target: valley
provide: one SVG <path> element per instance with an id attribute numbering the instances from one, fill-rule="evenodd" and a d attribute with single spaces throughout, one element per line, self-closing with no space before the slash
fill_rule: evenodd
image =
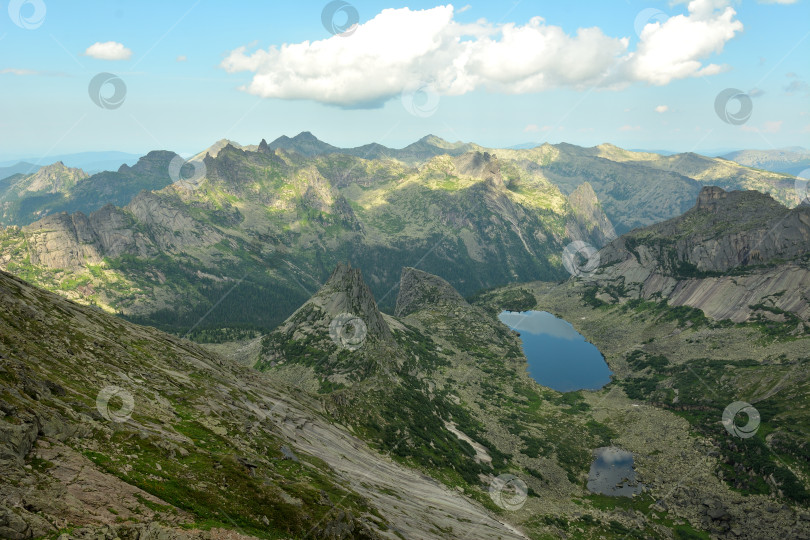
<path id="1" fill-rule="evenodd" d="M 253 537 L 418 538 L 799 538 L 810 535 L 806 410 L 791 404 L 807 401 L 807 310 L 804 282 L 810 237 L 806 206 L 786 207 L 774 198 L 789 181 L 744 170 L 733 186 L 767 186 L 772 194 L 707 187 L 672 170 L 706 165 L 698 176 L 715 178 L 724 165 L 702 157 L 655 158 L 606 146 L 590 149 L 544 147 L 523 152 L 445 147 L 428 138 L 438 153 L 422 162 L 364 160 L 301 136 L 284 141 L 287 149 L 218 144 L 202 158 L 204 176 L 137 193 L 123 206 L 106 205 L 89 213 L 60 213 L 4 230 L 0 258 L 5 268 L 50 293 L 3 273 L 4 465 L 9 479 L 0 532 L 23 539 L 67 531 L 72 535 L 235 535 Z M 504 311 L 547 311 L 569 323 L 603 355 L 612 375 L 591 390 L 559 392 L 532 379 L 518 334 L 497 318 Z M 608 447 L 633 457 L 630 497 L 590 491 L 592 463 Z M 672 198 L 683 185 L 683 214 L 646 204 L 630 187 L 622 196 L 603 182 L 616 166 L 626 187 L 652 173 Z M 721 421 L 727 406 L 750 402 L 762 417 L 754 437 L 738 438 Z M 120 421 L 97 414 L 103 391 L 129 396 L 134 410 Z M 600 248 L 597 266 L 566 254 L 565 246 L 577 241 Z M 122 492 L 106 505 L 82 492 Z M 618 237 L 633 208 L 635 229 Z M 138 183 L 123 181 L 118 192 L 127 197 Z M 43 501 L 71 494 L 61 507 Z M 66 472 L 83 469 L 82 484 Z"/>

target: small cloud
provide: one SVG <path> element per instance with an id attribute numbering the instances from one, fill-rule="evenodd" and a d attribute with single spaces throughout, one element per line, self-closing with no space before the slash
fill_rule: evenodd
<path id="1" fill-rule="evenodd" d="M 791 78 L 796 78 L 799 76 L 794 72 L 788 72 L 787 74 L 786 72 L 786 77 Z"/>
<path id="2" fill-rule="evenodd" d="M 181 55 L 176 58 L 177 63 L 178 62 L 183 62 L 187 61 L 187 56 L 185 55 Z"/>
<path id="3" fill-rule="evenodd" d="M 660 105 L 656 107 L 655 106 L 655 111 L 659 113 L 663 113 L 668 111 L 669 109 L 670 108 L 666 105 Z"/>
<path id="4" fill-rule="evenodd" d="M 642 129 L 640 125 L 633 126 L 629 125 L 625 125 L 619 128 L 619 130 L 624 132 L 629 131 L 639 131 Z"/>
<path id="5" fill-rule="evenodd" d="M 522 130 L 525 132 L 535 132 L 539 131 L 539 127 L 535 124 L 529 124 Z"/>
<path id="6" fill-rule="evenodd" d="M 25 69 L 7 68 L 0 70 L 0 74 L 10 74 L 20 76 L 35 75 L 39 73 L 36 71 Z"/>
<path id="7" fill-rule="evenodd" d="M 794 4 L 798 1 L 796 0 L 756 0 L 761 4 L 776 4 L 787 5 Z"/>
<path id="8" fill-rule="evenodd" d="M 116 61 L 121 60 L 129 60 L 132 55 L 132 51 L 120 43 L 112 41 L 107 42 L 97 42 L 89 47 L 87 49 L 84 54 L 95 59 Z"/>
<path id="9" fill-rule="evenodd" d="M 784 89 L 788 94 L 803 93 L 810 94 L 810 86 L 807 82 L 800 79 L 793 79 Z"/>
<path id="10" fill-rule="evenodd" d="M 778 133 L 781 129 L 783 121 L 769 121 L 764 123 L 761 128 L 753 126 L 740 126 L 743 131 L 755 133 L 770 133 L 768 134 Z"/>
<path id="11" fill-rule="evenodd" d="M 759 88 L 755 87 L 750 90 L 746 93 L 752 98 L 756 98 L 760 97 L 765 94 L 765 91 Z"/>
<path id="12" fill-rule="evenodd" d="M 807 125 L 806 124 L 802 130 L 802 133 L 810 133 L 810 124 Z"/>
<path id="13" fill-rule="evenodd" d="M 455 12 L 459 14 L 469 10 L 472 6 L 469 4 L 466 5 L 458 9 L 458 10 Z"/>
<path id="14" fill-rule="evenodd" d="M 780 131 L 783 123 L 783 121 L 773 121 L 765 122 L 763 126 L 763 133 L 776 133 Z"/>

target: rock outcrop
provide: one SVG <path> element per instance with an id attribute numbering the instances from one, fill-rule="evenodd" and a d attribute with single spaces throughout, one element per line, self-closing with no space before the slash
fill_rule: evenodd
<path id="1" fill-rule="evenodd" d="M 446 281 L 439 277 L 411 267 L 405 267 L 402 271 L 394 316 L 404 317 L 416 311 L 427 309 L 442 310 L 449 305 L 458 306 L 469 306 L 463 297 Z"/>
<path id="2" fill-rule="evenodd" d="M 710 317 L 741 322 L 749 319 L 759 306 L 793 313 L 805 321 L 810 320 L 810 271 L 804 261 L 810 252 L 810 207 L 801 206 L 789 210 L 768 196 L 757 192 L 727 192 L 717 187 L 704 187 L 694 208 L 680 217 L 624 235 L 600 251 L 601 268 L 595 274 L 582 278 L 602 285 L 620 284 L 626 298 L 666 297 L 671 305 L 685 305 L 701 309 Z"/>

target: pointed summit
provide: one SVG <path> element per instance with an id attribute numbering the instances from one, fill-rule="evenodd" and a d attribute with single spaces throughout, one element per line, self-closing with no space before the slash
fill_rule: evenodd
<path id="1" fill-rule="evenodd" d="M 281 136 L 269 144 L 269 148 L 273 150 L 279 149 L 287 151 L 293 151 L 307 157 L 310 157 L 332 153 L 339 152 L 340 149 L 320 140 L 309 131 L 304 131 L 292 138 L 285 136 Z"/>
<path id="2" fill-rule="evenodd" d="M 379 311 L 375 300 L 368 286 L 363 279 L 360 269 L 339 263 L 326 283 L 312 299 L 319 299 L 326 313 L 334 317 L 342 313 L 350 313 L 362 318 L 368 330 L 368 337 L 376 337 L 383 340 L 390 340 L 392 336 L 390 329 Z"/>
<path id="3" fill-rule="evenodd" d="M 272 333 L 264 338 L 261 358 L 256 366 L 259 370 L 295 364 L 311 367 L 322 383 L 327 380 L 333 383 L 345 383 L 362 380 L 388 367 L 393 361 L 393 351 L 396 347 L 390 328 L 378 308 L 369 288 L 363 279 L 360 270 L 344 264 L 339 264 L 323 287 Z"/>
<path id="4" fill-rule="evenodd" d="M 257 151 L 263 153 L 270 153 L 271 151 L 266 140 L 266 139 L 263 138 L 260 143 L 258 147 Z"/>

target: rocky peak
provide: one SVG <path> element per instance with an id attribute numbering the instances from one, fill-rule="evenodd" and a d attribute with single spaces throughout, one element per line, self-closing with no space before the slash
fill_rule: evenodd
<path id="1" fill-rule="evenodd" d="M 701 189 L 699 194 L 696 207 L 698 209 L 702 209 L 717 212 L 719 201 L 726 199 L 728 195 L 726 191 L 719 187 L 715 186 L 706 186 Z"/>
<path id="2" fill-rule="evenodd" d="M 263 138 L 260 143 L 258 147 L 257 151 L 263 153 L 270 153 L 270 149 L 266 140 L 266 139 Z"/>
<path id="3" fill-rule="evenodd" d="M 365 380 L 381 372 L 390 373 L 397 363 L 397 346 L 387 322 L 379 310 L 369 288 L 363 279 L 360 270 L 345 264 L 338 264 L 330 277 L 320 290 L 274 331 L 264 338 L 261 358 L 255 366 L 259 369 L 283 369 L 287 366 L 301 364 L 315 368 L 318 376 L 333 382 L 347 383 Z M 306 350 L 301 349 L 301 343 L 306 343 Z"/>
<path id="4" fill-rule="evenodd" d="M 459 173 L 466 175 L 484 179 L 494 186 L 504 186 L 504 182 L 501 173 L 500 163 L 495 155 L 485 151 L 474 151 L 463 154 L 453 159 L 456 168 Z"/>
<path id="5" fill-rule="evenodd" d="M 131 167 L 125 164 L 120 167 L 118 173 L 126 173 L 143 175 L 148 174 L 164 174 L 168 178 L 168 170 L 169 164 L 178 154 L 171 151 L 155 150 L 150 152 L 145 156 L 141 157 L 136 164 Z"/>
<path id="6" fill-rule="evenodd" d="M 30 176 L 28 181 L 24 182 L 24 191 L 35 192 L 46 192 L 53 193 L 66 192 L 79 181 L 89 177 L 89 175 L 79 168 L 70 168 L 65 166 L 63 162 L 59 161 L 50 165 L 44 166 Z"/>
<path id="7" fill-rule="evenodd" d="M 446 281 L 440 277 L 411 267 L 405 267 L 402 271 L 399 292 L 396 303 L 395 316 L 400 317 L 406 316 L 413 312 L 428 308 L 435 308 L 439 306 L 454 305 L 468 305 L 462 296 Z"/>
<path id="8" fill-rule="evenodd" d="M 339 263 L 328 280 L 313 298 L 317 298 L 326 315 L 333 318 L 345 313 L 349 313 L 362 319 L 367 328 L 369 337 L 375 337 L 386 341 L 392 339 L 391 331 L 379 310 L 370 289 L 363 279 L 360 269 L 352 268 L 350 264 Z"/>

